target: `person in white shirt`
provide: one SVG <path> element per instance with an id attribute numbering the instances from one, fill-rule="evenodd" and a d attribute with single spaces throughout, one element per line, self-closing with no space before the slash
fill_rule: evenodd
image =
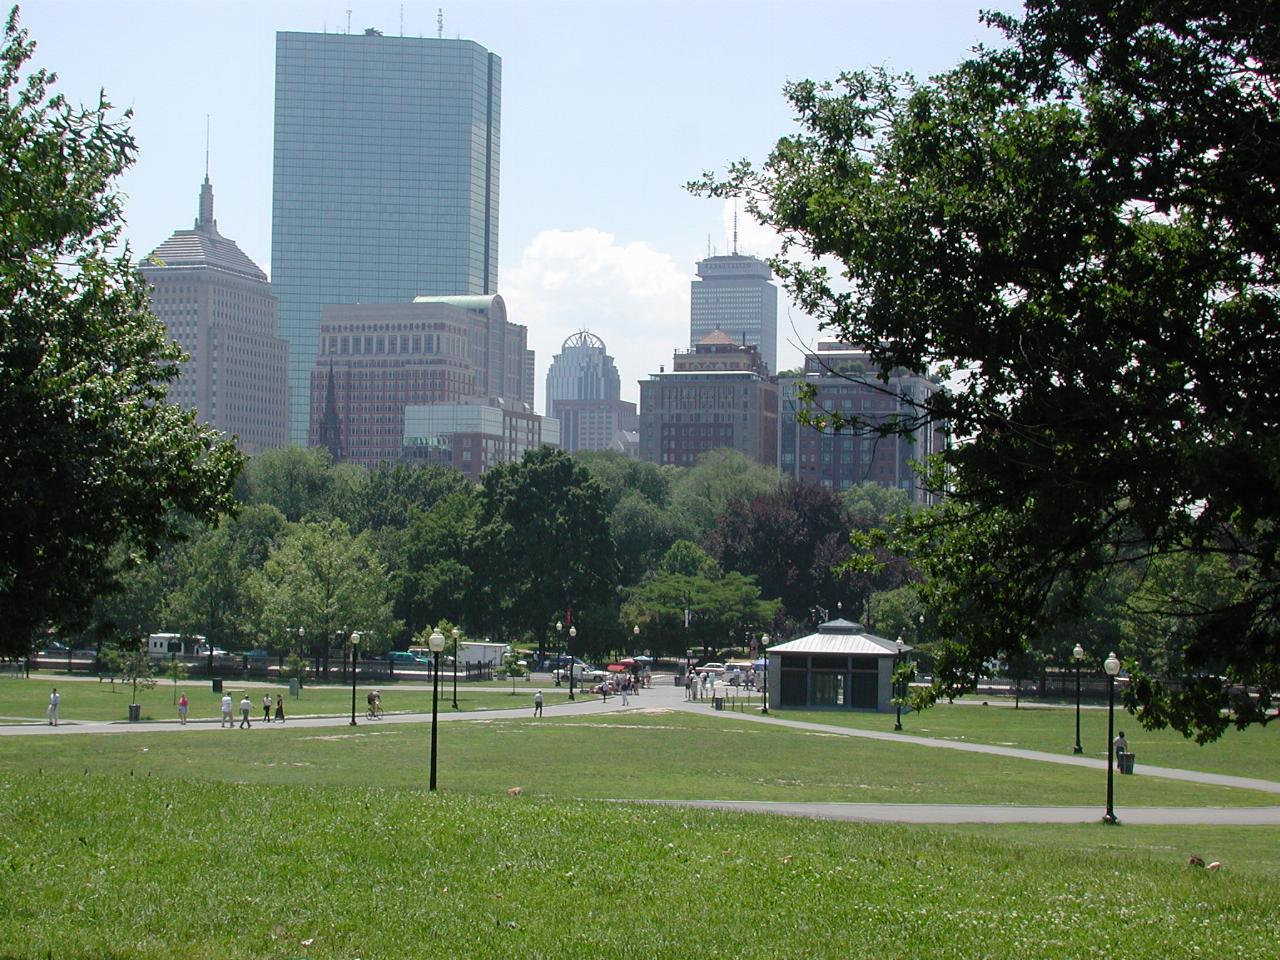
<path id="1" fill-rule="evenodd" d="M 243 729 L 247 727 L 251 728 L 250 713 L 253 706 L 252 702 L 246 693 L 243 697 L 240 703 L 240 709 L 241 717 L 240 728 Z"/>
<path id="2" fill-rule="evenodd" d="M 59 715 L 60 696 L 56 687 L 52 689 L 49 701 L 48 712 L 48 719 L 49 725 L 58 726 Z"/>
<path id="3" fill-rule="evenodd" d="M 229 693 L 224 693 L 221 702 L 221 719 L 220 726 L 225 727 L 233 727 L 232 708 L 232 699 Z"/>

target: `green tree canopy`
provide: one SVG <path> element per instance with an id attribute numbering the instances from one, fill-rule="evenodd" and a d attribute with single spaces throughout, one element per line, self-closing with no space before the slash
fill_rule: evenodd
<path id="1" fill-rule="evenodd" d="M 401 624 L 393 618 L 388 573 L 368 543 L 368 533 L 353 536 L 344 523 L 336 519 L 328 522 L 303 522 L 290 527 L 251 582 L 260 614 L 260 630 L 268 637 L 278 637 L 309 653 L 325 667 L 330 649 L 341 645 L 354 630 L 362 633 L 361 651 L 382 652 L 388 649 Z"/>
<path id="2" fill-rule="evenodd" d="M 1276 338 L 1280 259 L 1280 63 L 1275 54 L 1280 5 L 1262 2 L 1146 2 L 1142 0 L 1029 0 L 1023 19 L 987 14 L 1009 41 L 924 84 L 872 72 L 843 75 L 835 84 L 796 83 L 787 90 L 802 131 L 780 141 L 762 169 L 739 164 L 716 190 L 745 194 L 754 213 L 783 233 L 789 248 L 775 268 L 800 306 L 846 340 L 867 345 L 882 374 L 898 367 L 941 373 L 944 387 L 917 404 L 918 421 L 947 421 L 957 438 L 930 479 L 952 497 L 946 508 L 906 519 L 899 545 L 915 553 L 944 633 L 963 641 L 946 669 L 973 676 L 987 657 L 1022 652 L 1030 638 L 1075 613 L 1092 580 L 1136 559 L 1189 552 L 1226 558 L 1240 590 L 1188 620 L 1176 672 L 1183 694 L 1141 676 L 1128 690 L 1143 720 L 1214 738 L 1228 725 L 1272 720 L 1280 672 L 1280 339 Z"/>
<path id="3" fill-rule="evenodd" d="M 501 465 L 484 474 L 472 563 L 480 588 L 473 592 L 475 605 L 472 625 L 478 632 L 496 637 L 527 633 L 543 638 L 554 621 L 565 619 L 567 611 L 609 603 L 618 584 L 619 572 L 603 486 L 565 452 L 543 447 L 527 452 L 521 461 Z"/>
<path id="4" fill-rule="evenodd" d="M 108 587 L 109 552 L 119 542 L 148 557 L 181 533 L 189 517 L 209 520 L 230 503 L 230 490 L 242 462 L 233 445 L 167 400 L 167 384 L 177 377 L 181 353 L 149 310 L 147 288 L 132 266 L 127 248 L 115 253 L 122 220 L 115 180 L 132 162 L 136 146 L 127 126 L 128 112 L 116 119 L 105 97 L 90 108 L 78 109 L 51 91 L 55 76 L 42 69 L 22 72 L 35 47 L 18 23 L 16 7 L 7 18 L 0 56 L 0 624 L 0 655 L 26 654 L 37 631 L 47 624 L 77 622 L 87 617 L 93 598 Z"/>

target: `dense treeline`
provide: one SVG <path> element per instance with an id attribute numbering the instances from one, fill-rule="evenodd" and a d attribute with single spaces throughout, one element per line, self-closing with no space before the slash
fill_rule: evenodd
<path id="1" fill-rule="evenodd" d="M 374 471 L 332 462 L 323 450 L 286 449 L 264 453 L 249 463 L 236 484 L 236 507 L 211 528 L 192 524 L 185 538 L 146 562 L 118 548 L 107 576 L 116 585 L 98 601 L 83 642 L 96 643 L 161 631 L 200 634 L 229 651 L 262 648 L 320 658 L 339 636 L 359 629 L 365 650 L 400 648 L 441 623 L 460 625 L 468 634 L 547 647 L 556 643 L 555 622 L 577 627 L 576 652 L 596 657 L 639 647 L 660 655 L 682 655 L 687 646 L 709 650 L 746 647 L 762 633 L 785 635 L 824 616 L 863 617 L 873 592 L 906 584 L 910 570 L 898 562 L 876 576 L 840 572 L 854 529 L 870 529 L 907 504 L 901 493 L 870 486 L 839 497 L 823 488 L 794 484 L 730 451 L 715 451 L 693 468 L 660 467 L 611 453 L 569 455 L 545 448 L 490 472 L 479 486 L 448 469 L 388 464 Z"/>

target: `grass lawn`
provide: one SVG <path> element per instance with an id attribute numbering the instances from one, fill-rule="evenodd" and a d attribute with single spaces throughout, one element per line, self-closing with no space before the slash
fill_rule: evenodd
<path id="1" fill-rule="evenodd" d="M 1071 755 L 1075 740 L 1075 709 L 1024 705 L 1016 710 L 1008 706 L 981 706 L 981 700 L 969 703 L 939 704 L 921 713 L 903 713 L 903 733 L 942 739 L 954 739 Z M 1131 750 L 1136 754 L 1139 769 L 1144 764 L 1280 781 L 1280 724 L 1227 731 L 1219 741 L 1202 746 L 1172 730 L 1145 731 L 1134 717 L 1117 709 L 1116 730 L 1124 730 Z M 841 711 L 805 711 L 770 709 L 778 718 L 892 732 L 895 715 Z M 1107 711 L 1087 708 L 1081 712 L 1081 739 L 1086 757 L 1107 758 Z"/>
<path id="2" fill-rule="evenodd" d="M 61 697 L 60 714 L 62 721 L 126 721 L 133 688 L 129 684 L 72 680 L 46 675 L 28 679 L 0 678 L 0 723 L 45 721 L 50 689 L 58 687 Z M 286 716 L 350 714 L 351 686 L 303 686 L 299 699 L 290 698 L 287 684 L 247 684 L 226 680 L 224 688 L 237 702 L 245 692 L 254 703 L 253 719 L 260 718 L 263 693 L 284 695 Z M 190 719 L 218 719 L 221 694 L 214 694 L 208 681 L 182 681 L 175 687 L 171 680 L 159 680 L 153 689 L 137 688 L 142 720 L 177 720 L 176 698 L 185 692 L 190 702 Z M 511 695 L 511 685 L 477 687 L 461 682 L 458 687 L 458 704 L 461 711 L 508 709 L 515 706 L 531 708 L 535 685 L 518 681 L 516 696 Z M 386 712 L 431 712 L 432 692 L 428 683 L 405 686 L 378 684 Z M 545 702 L 548 706 L 568 700 L 567 689 L 543 688 Z M 439 710 L 452 710 L 452 684 L 441 681 Z M 357 688 L 357 717 L 365 713 L 367 692 L 373 685 L 360 684 Z"/>
<path id="3" fill-rule="evenodd" d="M 1148 845 L 1120 847 L 1121 838 L 1142 838 L 1130 828 L 1081 827 L 1071 842 L 1048 841 L 1048 829 L 993 833 L 837 823 L 522 796 L 429 794 L 420 790 L 338 786 L 201 783 L 193 780 L 69 775 L 42 778 L 0 771 L 0 871 L 0 955 L 6 958 L 244 960 L 387 958 L 735 958 L 1080 958 L 1273 957 L 1280 930 L 1280 871 L 1243 866 L 1215 872 L 1185 866 L 1186 846 L 1208 852 L 1194 829 L 1176 856 L 1154 855 Z"/>
<path id="4" fill-rule="evenodd" d="M 1102 805 L 1105 779 L 1101 771 L 768 726 L 729 718 L 660 710 L 568 718 L 472 720 L 442 723 L 438 736 L 440 783 L 450 793 L 493 795 L 519 785 L 527 796 L 555 798 L 698 799 Z M 0 738 L 0 773 L 33 769 L 38 780 L 99 772 L 161 778 L 273 784 L 363 785 L 396 788 L 420 787 L 426 780 L 430 724 L 397 722 L 392 718 L 380 724 L 316 729 L 259 725 L 250 731 L 208 729 L 131 732 L 127 734 Z M 1136 776 L 1116 778 L 1116 807 L 1180 805 L 1196 806 L 1273 805 L 1280 799 L 1274 794 Z"/>

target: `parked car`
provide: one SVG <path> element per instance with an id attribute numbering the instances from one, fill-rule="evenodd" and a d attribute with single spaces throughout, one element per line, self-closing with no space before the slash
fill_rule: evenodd
<path id="1" fill-rule="evenodd" d="M 717 662 L 708 662 L 695 668 L 695 672 L 700 673 L 706 673 L 718 677 L 724 673 L 725 667 L 723 663 Z"/>
<path id="2" fill-rule="evenodd" d="M 415 668 L 431 668 L 431 661 L 417 656 L 406 651 L 391 651 L 386 655 L 388 662 L 396 666 L 401 666 Z"/>

